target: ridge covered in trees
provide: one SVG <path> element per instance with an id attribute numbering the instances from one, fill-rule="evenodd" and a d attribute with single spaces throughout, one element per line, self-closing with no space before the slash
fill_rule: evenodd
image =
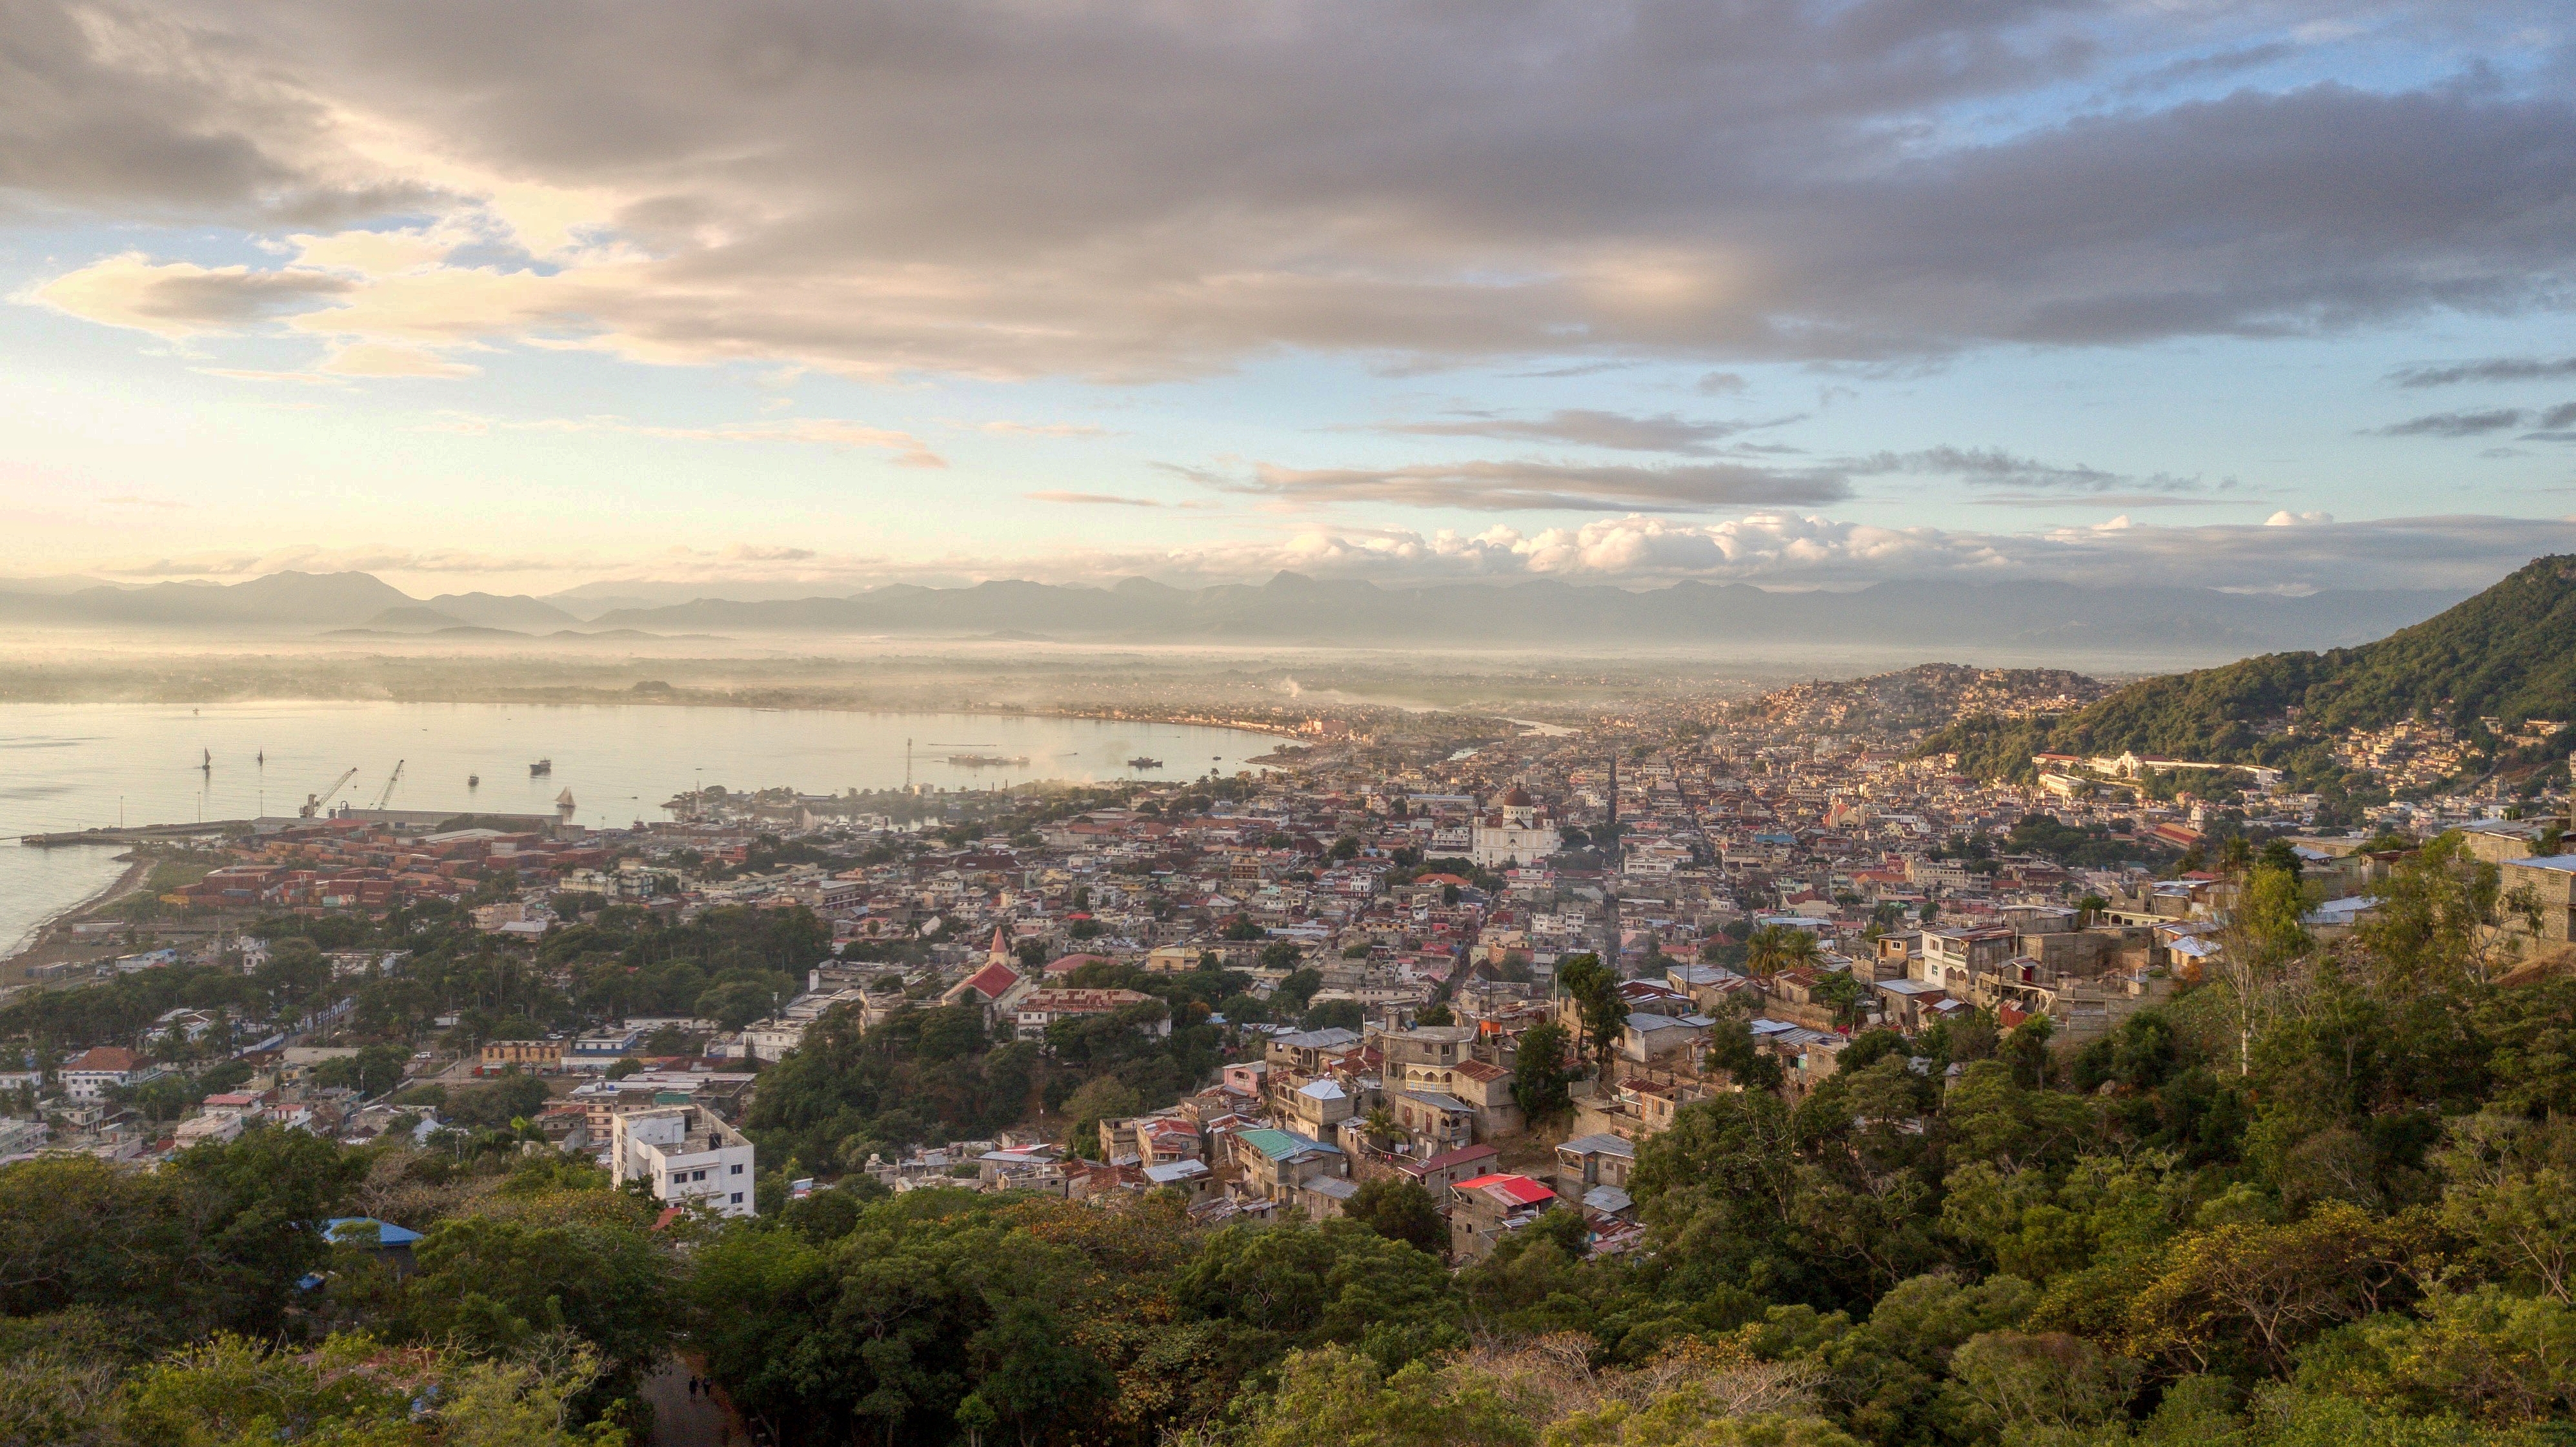
<path id="1" fill-rule="evenodd" d="M 2080 710 L 2056 717 L 2008 720 L 1989 716 L 1962 720 L 1927 741 L 1926 752 L 1956 752 L 1963 770 L 1982 778 L 2028 778 L 2033 753 L 2115 754 L 2126 751 L 2192 760 L 2286 766 L 2305 779 L 2332 773 L 2322 741 L 2333 734 L 2421 717 L 2477 735 L 2480 719 L 2566 721 L 2576 716 L 2576 556 L 2538 558 L 2496 585 L 2422 623 L 2361 646 L 2326 651 L 2267 654 L 2219 667 L 2145 679 Z M 2299 731 L 2282 731 L 2294 714 Z"/>

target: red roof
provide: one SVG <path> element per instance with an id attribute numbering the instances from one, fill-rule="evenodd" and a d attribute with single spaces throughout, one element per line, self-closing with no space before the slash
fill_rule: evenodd
<path id="1" fill-rule="evenodd" d="M 62 1067 L 65 1071 L 87 1071 L 130 1072 L 137 1065 L 136 1057 L 132 1051 L 121 1047 L 100 1046 L 91 1048 Z"/>
<path id="2" fill-rule="evenodd" d="M 1006 966 L 996 963 L 986 966 L 964 982 L 964 988 L 981 993 L 988 1001 L 997 1000 L 1020 981 L 1018 974 Z"/>
<path id="3" fill-rule="evenodd" d="M 1555 1201 L 1555 1193 L 1547 1186 L 1527 1176 L 1515 1174 L 1491 1174 L 1456 1183 L 1454 1190 L 1483 1190 L 1523 1205 L 1537 1205 Z"/>

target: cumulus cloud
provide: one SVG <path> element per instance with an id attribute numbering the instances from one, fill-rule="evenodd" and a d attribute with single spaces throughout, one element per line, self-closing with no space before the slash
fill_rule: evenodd
<path id="1" fill-rule="evenodd" d="M 2064 117 L 2068 84 L 2259 62 L 2227 7 L 2169 10 L 2144 27 L 2057 5 L 1710 6 L 1691 0 L 1370 5 L 1290 0 L 1249 7 L 789 0 L 761 8 L 599 0 L 496 11 L 488 3 L 62 6 L 12 0 L 0 73 L 0 187 L 24 207 L 223 221 L 281 235 L 317 235 L 312 216 L 373 215 L 372 231 L 476 237 L 461 249 L 342 240 L 275 269 L 186 275 L 139 256 L 73 268 L 38 294 L 78 315 L 170 334 L 278 318 L 331 337 L 439 349 L 469 342 L 588 346 L 649 363 L 788 362 L 862 376 L 1070 374 L 1121 381 L 1202 374 L 1282 351 L 1356 352 L 1410 367 L 1529 356 L 1912 359 L 1997 343 L 2085 346 L 2172 337 L 2319 332 L 2444 308 L 2521 311 L 2563 298 L 2576 245 L 2576 107 L 2512 84 L 2194 90 Z"/>
<path id="2" fill-rule="evenodd" d="M 1531 531 L 1500 525 L 1475 532 L 1314 527 L 1177 547 L 1071 546 L 1031 555 L 888 556 L 759 543 L 675 548 L 648 558 L 297 545 L 264 553 L 88 561 L 82 571 L 125 578 L 237 578 L 292 568 L 314 571 L 360 569 L 386 574 L 512 576 L 544 592 L 572 583 L 685 585 L 689 596 L 781 597 L 843 593 L 900 581 L 948 586 L 993 579 L 1099 584 L 1140 575 L 1186 585 L 1260 581 L 1280 570 L 1398 584 L 1549 579 L 1650 587 L 1687 579 L 1792 588 L 1847 587 L 1891 579 L 2054 580 L 2084 585 L 2174 585 L 2288 593 L 2360 588 L 2482 588 L 2541 552 L 2576 552 L 2576 519 L 2449 515 L 2339 523 L 2326 513 L 2278 514 L 2261 524 L 2157 526 L 2122 517 L 2090 527 L 2016 533 L 1854 523 L 1792 511 L 1770 511 L 1703 525 L 1638 513 Z"/>

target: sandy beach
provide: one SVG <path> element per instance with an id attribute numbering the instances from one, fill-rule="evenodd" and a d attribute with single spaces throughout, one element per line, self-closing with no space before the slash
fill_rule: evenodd
<path id="1" fill-rule="evenodd" d="M 71 922 L 141 890 L 154 865 L 151 859 L 127 854 L 125 869 L 112 881 L 84 899 L 45 918 L 0 953 L 0 983 L 19 983 L 28 968 L 77 953 L 68 937 L 56 938 L 57 931 Z"/>

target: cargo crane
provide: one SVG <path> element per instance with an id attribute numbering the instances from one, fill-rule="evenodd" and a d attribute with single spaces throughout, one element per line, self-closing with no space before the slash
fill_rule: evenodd
<path id="1" fill-rule="evenodd" d="M 329 789 L 318 794 L 308 795 L 307 801 L 299 808 L 299 817 L 314 818 L 342 791 L 359 771 L 353 767 L 343 773 Z"/>
<path id="2" fill-rule="evenodd" d="M 374 806 L 375 811 L 383 811 L 387 806 L 398 782 L 402 775 L 404 764 L 408 761 L 398 759 L 397 764 L 389 777 Z"/>

